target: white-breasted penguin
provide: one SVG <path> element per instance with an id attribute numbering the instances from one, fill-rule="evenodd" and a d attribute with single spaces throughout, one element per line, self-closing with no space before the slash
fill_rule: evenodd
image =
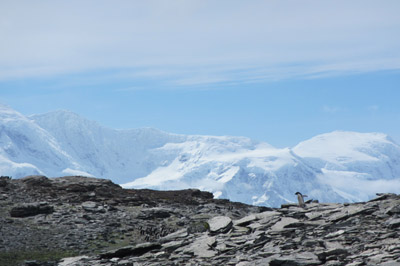
<path id="1" fill-rule="evenodd" d="M 300 207 L 304 208 L 305 206 L 304 197 L 307 197 L 307 195 L 303 195 L 299 192 L 296 192 L 295 195 L 297 195 L 298 200 L 299 204 Z"/>

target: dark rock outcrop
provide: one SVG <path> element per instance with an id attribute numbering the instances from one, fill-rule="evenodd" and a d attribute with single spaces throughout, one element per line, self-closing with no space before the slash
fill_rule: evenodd
<path id="1" fill-rule="evenodd" d="M 211 193 L 192 189 L 177 191 L 132 190 L 124 189 L 108 180 L 75 176 L 56 178 L 49 178 L 42 176 L 29 176 L 21 179 L 0 178 L 0 265 L 13 265 L 27 261 L 41 265 L 43 260 L 49 260 L 46 265 L 51 265 L 51 257 L 55 261 L 60 258 L 75 255 L 112 254 L 106 252 L 127 246 L 134 247 L 132 253 L 140 257 L 140 252 L 151 252 L 146 248 L 138 249 L 138 245 L 145 243 L 155 243 L 169 234 L 182 230 L 191 235 L 208 230 L 207 220 L 216 216 L 226 215 L 234 219 L 242 218 L 250 212 L 260 212 L 268 209 L 222 200 L 214 200 Z M 172 250 L 177 244 L 172 244 L 165 249 Z"/>
<path id="2" fill-rule="evenodd" d="M 13 217 L 23 217 L 34 216 L 40 214 L 49 214 L 53 212 L 54 208 L 47 203 L 45 202 L 41 202 L 39 203 L 33 203 L 25 204 L 14 207 L 10 210 L 10 216 Z"/>

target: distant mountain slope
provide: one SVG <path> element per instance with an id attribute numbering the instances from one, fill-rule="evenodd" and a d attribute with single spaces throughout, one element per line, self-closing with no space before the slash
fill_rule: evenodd
<path id="1" fill-rule="evenodd" d="M 400 146 L 395 143 L 391 138 L 384 134 L 378 133 L 370 133 L 342 132 L 338 131 L 327 134 L 323 134 L 298 144 L 293 150 L 297 155 L 303 158 L 306 163 L 316 168 L 321 169 L 321 174 L 318 175 L 318 180 L 333 187 L 335 191 L 344 197 L 355 201 L 368 199 L 373 194 L 378 191 L 400 191 Z"/>
<path id="2" fill-rule="evenodd" d="M 84 166 L 86 172 L 94 176 L 112 179 L 118 183 L 125 182 L 146 175 L 157 168 L 166 158 L 152 155 L 152 149 L 161 147 L 167 143 L 184 141 L 185 137 L 160 131 L 156 129 L 148 128 L 129 130 L 115 130 L 104 127 L 95 122 L 83 118 L 69 111 L 56 111 L 46 114 L 29 116 L 32 120 L 56 138 L 62 149 L 75 158 Z"/>
<path id="3" fill-rule="evenodd" d="M 257 205 L 278 206 L 283 203 L 295 201 L 294 192 L 298 191 L 325 202 L 362 201 L 373 197 L 376 192 L 400 192 L 400 147 L 387 136 L 379 133 L 336 132 L 320 135 L 300 143 L 293 148 L 277 149 L 266 143 L 258 142 L 242 137 L 191 136 L 172 134 L 149 128 L 129 130 L 116 130 L 104 127 L 68 111 L 59 111 L 26 117 L 6 106 L 0 106 L 0 175 L 10 175 L 16 178 L 32 174 L 43 174 L 49 176 L 74 175 L 84 175 L 111 179 L 125 187 L 140 188 L 170 189 L 198 188 L 212 192 L 215 196 Z"/>
<path id="4" fill-rule="evenodd" d="M 53 175 L 60 174 L 66 168 L 81 170 L 82 168 L 75 160 L 60 147 L 58 140 L 54 138 L 51 134 L 39 126 L 33 121 L 19 113 L 4 105 L 0 105 L 0 169 L 3 174 L 10 175 L 16 177 L 21 177 L 27 174 L 42 174 Z"/>

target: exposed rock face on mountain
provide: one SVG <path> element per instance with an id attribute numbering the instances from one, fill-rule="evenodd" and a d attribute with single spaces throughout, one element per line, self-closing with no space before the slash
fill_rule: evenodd
<path id="1" fill-rule="evenodd" d="M 400 196 L 395 194 L 379 194 L 377 198 L 367 202 L 348 204 L 308 203 L 304 209 L 294 204 L 287 204 L 279 208 L 265 208 L 213 199 L 210 193 L 197 190 L 170 191 L 130 190 L 123 189 L 108 180 L 78 177 L 67 177 L 51 179 L 41 176 L 32 176 L 17 180 L 0 177 L 0 265 L 85 265 L 267 265 L 400 265 Z"/>

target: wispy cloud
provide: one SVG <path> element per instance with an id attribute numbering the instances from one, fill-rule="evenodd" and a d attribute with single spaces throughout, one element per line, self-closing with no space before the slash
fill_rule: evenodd
<path id="1" fill-rule="evenodd" d="M 394 69 L 400 69 L 400 36 L 398 32 L 400 21 L 398 14 L 400 2 L 388 0 L 380 1 L 324 1 L 312 0 L 305 2 L 287 0 L 275 1 L 205 1 L 201 0 L 185 1 L 178 0 L 172 1 L 151 0 L 143 2 L 137 1 L 73 1 L 64 2 L 48 1 L 39 2 L 25 1 L 1 1 L 0 6 L 0 33 L 2 37 L 0 59 L 0 80 L 34 77 L 41 77 L 90 72 L 96 70 L 113 70 L 114 78 L 120 75 L 133 80 L 138 78 L 159 80 L 177 86 L 187 86 L 228 82 L 241 83 L 292 78 L 320 78 L 326 76 Z"/>

